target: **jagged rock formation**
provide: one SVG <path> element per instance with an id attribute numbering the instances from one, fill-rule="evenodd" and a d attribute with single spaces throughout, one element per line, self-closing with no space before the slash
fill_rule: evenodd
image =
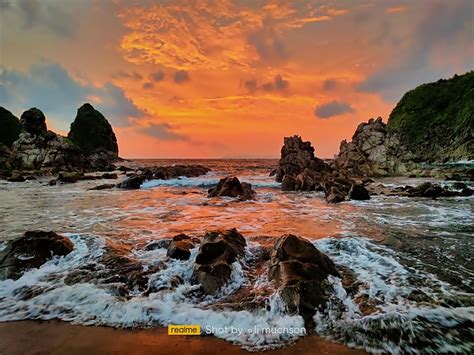
<path id="1" fill-rule="evenodd" d="M 76 118 L 72 123 L 68 138 L 73 142 L 78 145 L 83 152 L 94 165 L 101 165 L 116 161 L 118 158 L 118 147 L 116 137 L 111 126 L 105 117 L 90 104 L 86 103 L 78 109 Z"/>
<path id="2" fill-rule="evenodd" d="M 208 232 L 203 239 L 196 260 L 194 267 L 194 274 L 197 280 L 201 285 L 205 294 L 213 294 L 217 291 L 229 281 L 232 271 L 232 263 L 244 257 L 246 242 L 245 238 L 234 228 L 223 232 Z"/>
<path id="3" fill-rule="evenodd" d="M 327 255 L 323 254 L 310 242 L 302 238 L 292 235 L 285 235 L 276 241 L 270 255 L 270 266 L 268 274 L 269 280 L 274 282 L 282 298 L 287 305 L 290 312 L 299 313 L 304 319 L 306 323 L 311 323 L 315 311 L 320 307 L 324 307 L 329 295 L 331 288 L 326 282 L 328 275 L 339 276 L 334 264 Z"/>
<path id="4" fill-rule="evenodd" d="M 377 120 L 372 118 L 366 123 L 359 124 L 350 143 L 345 140 L 341 142 L 339 154 L 334 162 L 337 167 L 346 170 L 351 176 L 374 176 L 401 175 L 405 174 L 414 167 L 413 159 L 413 155 L 401 147 L 397 137 L 391 136 L 388 133 L 386 124 L 382 122 L 382 118 L 378 116 Z"/>
<path id="5" fill-rule="evenodd" d="M 283 146 L 281 150 L 281 157 L 275 175 L 276 181 L 282 183 L 282 189 L 286 191 L 301 190 L 309 191 L 316 190 L 321 188 L 321 182 L 324 177 L 331 174 L 331 169 L 329 165 L 314 155 L 314 149 L 310 142 L 302 140 L 300 136 L 296 136 L 290 137 L 285 137 Z"/>
<path id="6" fill-rule="evenodd" d="M 21 131 L 22 127 L 18 118 L 14 116 L 11 112 L 0 106 L 0 145 L 4 145 L 7 147 L 11 147 L 12 143 L 17 140 Z"/>
<path id="7" fill-rule="evenodd" d="M 223 196 L 232 197 L 238 197 L 240 201 L 247 200 L 255 198 L 256 192 L 252 188 L 250 183 L 243 182 L 241 183 L 237 177 L 225 177 L 227 178 L 220 179 L 219 183 L 214 187 L 208 190 L 208 197 L 219 197 Z"/>
<path id="8" fill-rule="evenodd" d="M 190 249 L 192 249 L 198 242 L 199 244 L 199 239 L 191 237 L 185 234 L 180 234 L 175 236 L 174 236 L 169 245 L 167 251 L 167 256 L 174 259 L 183 260 L 189 260 L 191 253 Z"/>
<path id="9" fill-rule="evenodd" d="M 348 177 L 347 170 L 333 166 L 314 156 L 314 149 L 310 142 L 305 142 L 298 136 L 292 137 L 285 137 L 283 146 L 281 152 L 281 157 L 276 172 L 276 181 L 282 182 L 282 190 L 287 191 L 308 191 L 319 190 L 324 191 L 327 202 L 332 203 L 337 203 L 349 199 L 370 199 L 370 196 L 366 189 Z"/>
<path id="10" fill-rule="evenodd" d="M 38 108 L 33 108 L 23 113 L 20 120 L 23 130 L 18 139 L 13 143 L 11 152 L 14 160 L 12 164 L 17 170 L 35 170 L 50 169 L 54 171 L 67 170 L 82 169 L 88 164 L 81 151 L 77 146 L 67 139 L 52 132 L 47 130 L 45 116 Z"/>
<path id="11" fill-rule="evenodd" d="M 0 252 L 0 280 L 9 279 L 16 279 L 20 277 L 25 270 L 32 268 L 37 268 L 49 260 L 55 255 L 62 256 L 69 254 L 73 250 L 74 246 L 72 242 L 66 237 L 57 234 L 51 231 L 28 231 L 21 237 L 13 240 L 8 243 L 6 248 Z"/>

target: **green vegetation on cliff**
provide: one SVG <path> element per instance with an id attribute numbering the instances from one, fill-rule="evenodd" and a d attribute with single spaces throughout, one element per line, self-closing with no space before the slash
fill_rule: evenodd
<path id="1" fill-rule="evenodd" d="M 15 140 L 17 140 L 21 131 L 22 127 L 18 118 L 14 116 L 11 112 L 0 106 L 0 144 L 3 144 L 10 148 L 12 144 Z"/>
<path id="2" fill-rule="evenodd" d="M 71 127 L 68 137 L 71 141 L 78 145 L 86 154 L 92 154 L 98 152 L 107 152 L 117 156 L 118 152 L 118 148 L 116 138 L 111 126 L 105 117 L 98 111 L 94 109 L 92 105 L 86 103 L 78 109 L 77 115 Z"/>
<path id="3" fill-rule="evenodd" d="M 418 161 L 443 161 L 465 159 L 474 159 L 474 70 L 463 75 L 456 75 L 452 78 L 447 80 L 443 79 L 433 83 L 424 84 L 406 93 L 391 113 L 388 122 L 388 131 L 398 136 L 403 146 L 416 155 Z"/>

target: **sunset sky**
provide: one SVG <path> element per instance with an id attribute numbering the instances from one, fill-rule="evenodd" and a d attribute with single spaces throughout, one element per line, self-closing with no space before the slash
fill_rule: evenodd
<path id="1" fill-rule="evenodd" d="M 298 134 L 314 144 L 317 156 L 330 157 L 337 153 L 341 140 L 350 138 L 359 122 L 378 116 L 386 118 L 403 93 L 420 84 L 474 69 L 474 33 L 473 4 L 471 0 L 427 1 L 270 1 L 248 0 L 241 1 L 63 0 L 0 0 L 0 104 L 19 116 L 24 110 L 36 106 L 45 113 L 50 129 L 66 135 L 80 105 L 89 101 L 113 124 L 119 143 L 120 155 L 124 157 L 199 158 L 278 157 L 284 136 Z"/>

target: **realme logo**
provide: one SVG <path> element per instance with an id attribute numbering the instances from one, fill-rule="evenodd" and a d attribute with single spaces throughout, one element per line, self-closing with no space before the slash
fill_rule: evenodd
<path id="1" fill-rule="evenodd" d="M 168 328 L 168 335 L 200 335 L 200 326 L 198 325 L 169 325 Z"/>

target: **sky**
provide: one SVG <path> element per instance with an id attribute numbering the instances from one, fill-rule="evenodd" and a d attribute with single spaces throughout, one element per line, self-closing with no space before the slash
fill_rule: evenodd
<path id="1" fill-rule="evenodd" d="M 297 134 L 312 142 L 318 157 L 331 157 L 337 154 L 341 140 L 350 139 L 359 123 L 380 115 L 385 120 L 404 93 L 420 84 L 474 70 L 474 3 L 470 0 L 423 0 L 411 1 L 379 0 L 304 1 L 218 0 L 213 1 L 91 0 L 0 0 L 0 104 L 18 116 L 31 107 L 39 107 L 46 115 L 48 128 L 63 135 L 67 133 L 79 107 L 88 101 L 110 121 L 117 136 L 121 156 L 127 158 L 264 158 L 279 156 L 284 137 Z"/>

